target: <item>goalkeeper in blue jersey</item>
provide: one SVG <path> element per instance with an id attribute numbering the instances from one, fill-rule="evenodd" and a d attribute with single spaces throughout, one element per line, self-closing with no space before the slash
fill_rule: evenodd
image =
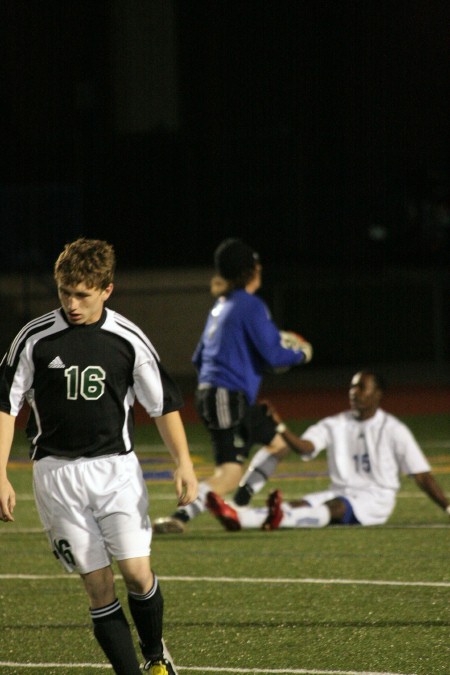
<path id="1" fill-rule="evenodd" d="M 215 269 L 223 282 L 220 293 L 208 316 L 203 332 L 192 359 L 198 374 L 198 384 L 195 394 L 196 408 L 211 437 L 216 468 L 212 476 L 201 482 L 198 497 L 192 504 L 179 508 L 172 516 L 157 519 L 154 524 L 155 533 L 182 533 L 188 521 L 206 510 L 206 496 L 210 490 L 222 496 L 237 488 L 252 446 L 256 443 L 281 447 L 285 445 L 264 405 L 257 405 L 257 397 L 265 369 L 285 369 L 311 361 L 312 348 L 309 342 L 292 333 L 281 333 L 273 321 L 267 306 L 256 294 L 261 285 L 262 267 L 259 256 L 250 246 L 238 239 L 223 240 L 216 250 L 214 256 Z"/>

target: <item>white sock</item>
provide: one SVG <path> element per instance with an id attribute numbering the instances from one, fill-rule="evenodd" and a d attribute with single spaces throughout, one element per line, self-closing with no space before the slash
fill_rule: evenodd
<path id="1" fill-rule="evenodd" d="M 261 528 L 267 517 L 268 513 L 268 507 L 253 508 L 255 507 L 245 507 L 237 508 L 233 505 L 236 509 L 238 514 L 242 529 L 257 529 Z"/>
<path id="2" fill-rule="evenodd" d="M 278 528 L 288 528 L 292 529 L 299 528 L 319 528 L 324 527 L 329 524 L 331 518 L 329 508 L 324 505 L 313 507 L 293 507 L 286 503 L 282 503 L 283 518 Z M 243 507 L 236 509 L 238 513 L 242 529 L 257 529 L 261 527 L 265 521 L 268 515 L 268 507 L 255 508 Z"/>
<path id="3" fill-rule="evenodd" d="M 319 528 L 327 526 L 330 522 L 331 516 L 329 509 L 325 504 L 313 507 L 309 506 L 293 507 L 286 503 L 282 503 L 283 517 L 279 526 L 281 528 Z"/>

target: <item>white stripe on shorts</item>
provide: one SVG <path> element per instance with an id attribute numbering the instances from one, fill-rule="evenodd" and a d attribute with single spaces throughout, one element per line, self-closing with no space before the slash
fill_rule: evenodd
<path id="1" fill-rule="evenodd" d="M 216 407 L 219 427 L 225 429 L 231 427 L 231 419 L 229 399 L 229 394 L 228 390 L 222 387 L 218 387 L 216 391 Z"/>

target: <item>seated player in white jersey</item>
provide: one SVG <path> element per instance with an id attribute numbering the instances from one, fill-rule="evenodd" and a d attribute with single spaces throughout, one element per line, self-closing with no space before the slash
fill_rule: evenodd
<path id="1" fill-rule="evenodd" d="M 439 506 L 450 515 L 449 501 L 431 472 L 431 467 L 410 430 L 403 422 L 380 408 L 380 403 L 385 387 L 383 377 L 373 372 L 364 369 L 353 376 L 349 391 L 350 410 L 323 419 L 311 426 L 299 437 L 288 429 L 275 409 L 269 408 L 271 415 L 286 443 L 284 450 L 272 454 L 264 447 L 254 457 L 231 504 L 213 492 L 207 495 L 207 507 L 216 516 L 227 530 L 233 531 L 248 528 L 259 528 L 270 530 L 280 528 L 322 527 L 333 524 L 357 524 L 366 526 L 386 523 L 393 511 L 402 473 L 411 475 L 422 490 Z M 326 450 L 330 483 L 328 490 L 305 495 L 297 501 L 283 502 L 280 490 L 271 491 L 265 508 L 251 508 L 247 506 L 252 496 L 261 490 L 281 459 L 292 449 L 307 461 L 317 457 L 322 450 Z"/>

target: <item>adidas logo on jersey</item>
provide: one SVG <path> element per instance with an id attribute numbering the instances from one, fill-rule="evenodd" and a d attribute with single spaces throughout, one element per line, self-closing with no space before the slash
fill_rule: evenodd
<path id="1" fill-rule="evenodd" d="M 57 356 L 48 364 L 48 368 L 65 368 L 65 365 L 59 356 Z"/>

